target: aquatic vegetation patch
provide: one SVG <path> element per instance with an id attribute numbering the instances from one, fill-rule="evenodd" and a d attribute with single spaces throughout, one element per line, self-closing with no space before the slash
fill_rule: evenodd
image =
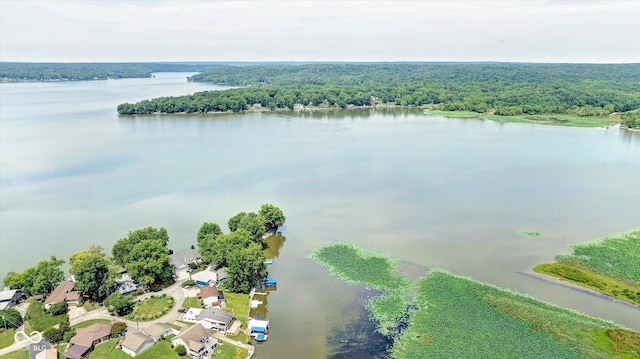
<path id="1" fill-rule="evenodd" d="M 412 299 L 408 297 L 406 293 L 394 292 L 381 295 L 370 299 L 367 304 L 367 309 L 371 312 L 371 316 L 377 324 L 376 332 L 389 337 L 393 337 L 400 333 L 405 328 L 412 313 L 415 308 Z"/>
<path id="2" fill-rule="evenodd" d="M 640 285 L 640 228 L 597 239 L 593 241 L 579 243 L 572 245 L 573 253 L 569 255 L 559 255 L 555 258 L 559 263 L 579 265 L 591 271 L 611 277 L 620 280 Z"/>
<path id="3" fill-rule="evenodd" d="M 543 233 L 542 232 L 527 230 L 518 230 L 517 233 L 518 235 L 530 237 L 539 237 L 543 235 Z"/>
<path id="4" fill-rule="evenodd" d="M 417 310 L 411 319 L 408 328 L 397 338 L 392 351 L 392 358 L 499 358 L 581 358 L 578 353 L 564 346 L 546 333 L 533 330 L 529 324 L 498 310 L 484 298 L 489 293 L 499 297 L 516 295 L 510 292 L 485 284 L 438 270 L 430 273 L 429 277 L 423 279 L 418 283 Z"/>
<path id="5" fill-rule="evenodd" d="M 393 274 L 396 269 L 396 261 L 378 253 L 364 249 L 352 244 L 340 242 L 315 249 L 310 255 L 311 258 L 327 267 L 332 274 L 344 281 L 349 283 L 366 285 L 379 290 L 396 290 L 409 288 L 411 285 L 407 279 Z"/>

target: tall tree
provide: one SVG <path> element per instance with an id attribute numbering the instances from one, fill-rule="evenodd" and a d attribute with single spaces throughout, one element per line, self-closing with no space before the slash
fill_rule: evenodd
<path id="1" fill-rule="evenodd" d="M 215 237 L 211 235 L 207 236 L 199 245 L 199 252 L 201 257 L 205 263 L 216 263 L 218 267 L 227 266 L 229 253 L 230 254 L 233 249 L 248 247 L 252 242 L 251 234 L 244 230 L 238 230 L 229 234 Z"/>
<path id="2" fill-rule="evenodd" d="M 22 289 L 32 295 L 43 294 L 50 293 L 58 283 L 64 280 L 64 273 L 60 267 L 66 262 L 51 255 L 50 260 L 39 261 L 36 266 L 27 268 L 21 273 L 13 272 L 7 273 L 3 280 L 6 285 L 14 289 Z"/>
<path id="3" fill-rule="evenodd" d="M 97 245 L 91 245 L 89 249 L 77 252 L 73 254 L 69 258 L 69 264 L 71 267 L 69 270 L 70 273 L 75 275 L 78 272 L 77 267 L 81 262 L 90 257 L 95 256 L 103 258 L 106 258 L 106 254 L 104 252 L 104 247 Z"/>
<path id="4" fill-rule="evenodd" d="M 228 224 L 228 226 L 231 232 L 232 232 L 236 231 L 241 220 L 245 217 L 246 213 L 247 212 L 240 212 L 229 219 Z"/>
<path id="5" fill-rule="evenodd" d="M 17 328 L 21 326 L 23 322 L 22 318 L 20 314 L 16 309 L 12 308 L 7 308 L 9 309 L 0 310 L 0 328 Z"/>
<path id="6" fill-rule="evenodd" d="M 260 209 L 259 213 L 265 220 L 265 225 L 268 230 L 276 229 L 281 226 L 285 223 L 286 219 L 281 209 L 271 204 L 263 204 Z"/>
<path id="7" fill-rule="evenodd" d="M 237 230 L 244 230 L 251 234 L 251 238 L 255 241 L 260 241 L 262 237 L 266 232 L 265 219 L 260 215 L 254 212 L 250 212 L 245 214 L 242 218 L 238 224 Z"/>
<path id="8" fill-rule="evenodd" d="M 221 228 L 218 224 L 210 222 L 207 222 L 203 223 L 198 232 L 197 238 L 197 242 L 199 243 L 208 235 L 218 236 L 223 234 Z"/>
<path id="9" fill-rule="evenodd" d="M 169 239 L 166 229 L 162 227 L 159 229 L 152 227 L 146 227 L 146 228 L 135 230 L 128 233 L 127 237 L 119 239 L 113 246 L 112 251 L 114 262 L 124 267 L 126 262 L 125 259 L 128 254 L 133 250 L 134 246 L 143 241 L 152 240 L 158 240 L 165 246 L 167 246 Z"/>
<path id="10" fill-rule="evenodd" d="M 172 275 L 171 262 L 168 249 L 162 240 L 145 240 L 135 245 L 129 254 L 125 258 L 125 267 L 132 279 L 137 281 L 142 284 L 151 285 L 160 283 L 170 279 Z"/>
<path id="11" fill-rule="evenodd" d="M 108 292 L 108 290 L 114 283 L 113 278 L 114 276 L 111 270 L 108 262 L 104 257 L 97 255 L 92 255 L 75 264 L 74 274 L 77 288 L 82 291 L 84 295 L 90 299 L 97 301 L 104 299 Z"/>
<path id="12" fill-rule="evenodd" d="M 268 271 L 264 262 L 265 258 L 262 248 L 258 243 L 252 243 L 246 248 L 233 250 L 229 256 L 228 260 L 227 279 L 225 283 L 226 288 L 232 292 L 243 293 L 249 293 L 252 287 L 262 283 L 263 279 L 268 276 Z"/>

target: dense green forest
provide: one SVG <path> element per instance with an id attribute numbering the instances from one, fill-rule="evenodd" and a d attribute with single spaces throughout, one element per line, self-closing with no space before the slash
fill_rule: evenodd
<path id="1" fill-rule="evenodd" d="M 153 72 L 201 72 L 216 65 L 211 63 L 36 63 L 0 62 L 0 82 L 39 81 L 82 80 L 129 78 L 141 78 L 150 77 Z"/>
<path id="2" fill-rule="evenodd" d="M 508 63 L 425 63 L 421 64 L 313 64 L 286 66 L 279 65 L 263 66 L 219 66 L 193 76 L 189 80 L 243 87 L 222 91 L 207 91 L 179 97 L 167 97 L 119 105 L 119 114 L 185 113 L 228 111 L 243 111 L 256 104 L 268 109 L 293 109 L 295 105 L 343 108 L 387 104 L 403 106 L 421 106 L 430 105 L 444 111 L 472 111 L 506 116 L 548 114 L 569 114 L 579 116 L 603 116 L 640 109 L 640 64 L 609 65 L 605 64 L 530 64 Z M 626 114 L 630 128 L 638 125 L 637 114 Z"/>

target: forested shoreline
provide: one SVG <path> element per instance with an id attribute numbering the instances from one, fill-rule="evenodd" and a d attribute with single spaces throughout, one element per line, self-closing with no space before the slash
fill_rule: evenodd
<path id="1" fill-rule="evenodd" d="M 12 62 L 1 62 L 0 67 L 0 82 L 19 82 L 97 80 L 127 78 L 146 78 L 151 77 L 153 72 L 201 72 L 216 65 L 211 63 L 34 63 Z"/>
<path id="2" fill-rule="evenodd" d="M 640 125 L 637 111 L 640 107 L 640 64 L 624 64 L 618 65 L 592 64 L 447 63 L 437 64 L 425 63 L 421 64 L 319 64 L 284 66 L 219 66 L 193 76 L 188 80 L 243 87 L 221 91 L 206 91 L 184 96 L 159 98 L 118 105 L 118 113 L 124 114 L 238 112 L 256 107 L 274 110 L 306 107 L 341 108 L 385 105 L 418 107 L 425 106 L 444 111 L 469 111 L 506 116 L 552 114 L 564 114 L 587 117 L 620 114 L 630 128 Z"/>

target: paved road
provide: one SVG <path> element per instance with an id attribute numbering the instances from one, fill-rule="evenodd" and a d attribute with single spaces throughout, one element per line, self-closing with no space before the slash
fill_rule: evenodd
<path id="1" fill-rule="evenodd" d="M 106 308 L 97 309 L 83 314 L 77 315 L 70 319 L 70 324 L 72 325 L 89 320 L 96 319 L 118 320 L 119 321 L 125 322 L 130 329 L 142 330 L 154 323 L 163 323 L 172 322 L 181 319 L 182 314 L 177 311 L 177 309 L 182 307 L 185 299 L 185 292 L 186 290 L 181 287 L 181 283 L 185 280 L 180 280 L 161 291 L 152 293 L 147 293 L 136 297 L 136 300 L 143 300 L 152 296 L 153 295 L 158 296 L 164 294 L 174 297 L 174 306 L 168 313 L 161 317 L 150 321 L 139 321 L 141 322 L 132 321 L 126 318 L 110 315 Z"/>

